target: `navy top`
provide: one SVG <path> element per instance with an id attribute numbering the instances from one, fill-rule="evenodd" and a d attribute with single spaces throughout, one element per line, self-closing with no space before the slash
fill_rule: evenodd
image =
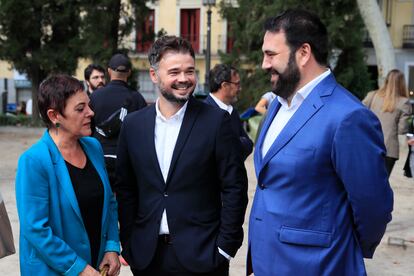
<path id="1" fill-rule="evenodd" d="M 79 206 L 84 224 L 88 235 L 91 251 L 91 266 L 97 268 L 98 266 L 97 261 L 99 256 L 101 229 L 104 194 L 104 190 L 102 182 L 95 168 L 88 158 L 87 156 L 87 161 L 84 168 L 79 168 L 66 161 L 66 163 Z"/>

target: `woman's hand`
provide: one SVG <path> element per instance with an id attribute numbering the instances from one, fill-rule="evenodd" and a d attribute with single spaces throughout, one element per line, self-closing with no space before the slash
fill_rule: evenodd
<path id="1" fill-rule="evenodd" d="M 100 273 L 91 266 L 89 265 L 87 265 L 83 271 L 78 275 L 81 276 L 100 276 Z"/>
<path id="2" fill-rule="evenodd" d="M 109 266 L 108 275 L 109 276 L 115 276 L 119 275 L 121 265 L 118 256 L 119 255 L 115 252 L 106 252 L 101 263 L 99 267 L 101 270 L 105 265 Z"/>

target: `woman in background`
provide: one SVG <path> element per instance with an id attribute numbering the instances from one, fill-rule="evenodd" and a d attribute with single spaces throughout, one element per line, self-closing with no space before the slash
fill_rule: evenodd
<path id="1" fill-rule="evenodd" d="M 407 120 L 411 113 L 411 106 L 409 102 L 408 90 L 406 86 L 403 73 L 396 69 L 393 69 L 388 73 L 383 86 L 376 91 L 369 92 L 363 101 L 366 106 L 374 112 L 380 120 L 384 136 L 384 140 L 387 152 L 385 160 L 388 173 L 390 175 L 394 165 L 399 156 L 399 146 L 398 135 L 406 134 L 408 131 L 408 124 Z"/>
<path id="2" fill-rule="evenodd" d="M 80 81 L 67 75 L 56 75 L 48 78 L 40 85 L 38 99 L 39 112 L 47 128 L 42 138 L 19 158 L 16 180 L 16 195 L 20 226 L 20 259 L 21 275 L 101 275 L 98 271 L 105 266 L 109 267 L 109 275 L 119 275 L 120 266 L 118 258 L 119 250 L 119 243 L 117 219 L 117 206 L 109 184 L 101 147 L 96 139 L 88 137 L 91 133 L 91 119 L 94 114 L 89 105 L 89 99 Z"/>

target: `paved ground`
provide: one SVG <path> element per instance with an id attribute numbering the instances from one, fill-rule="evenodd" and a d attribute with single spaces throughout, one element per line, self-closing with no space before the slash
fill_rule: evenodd
<path id="1" fill-rule="evenodd" d="M 391 182 L 395 195 L 395 203 L 394 207 L 393 220 L 389 225 L 386 234 L 377 250 L 373 260 L 366 260 L 367 269 L 369 275 L 387 276 L 414 275 L 414 214 L 413 210 L 414 204 L 414 180 L 406 178 L 402 175 L 402 167 L 406 154 L 406 149 L 404 146 L 400 153 L 404 158 L 398 161 L 391 177 Z M 44 130 L 30 128 L 0 127 L 0 188 L 12 223 L 16 246 L 18 247 L 18 238 L 19 226 L 15 202 L 14 189 L 14 180 L 18 156 L 40 137 Z M 19 275 L 19 265 L 18 254 L 0 260 L 0 275 Z M 231 263 L 231 276 L 235 276 L 244 275 L 246 248 L 246 238 L 244 244 L 236 257 Z M 256 183 L 254 174 L 252 158 L 250 157 L 246 162 L 249 179 L 249 198 L 252 199 Z M 405 246 L 393 245 L 389 245 L 387 241 L 390 237 L 405 239 Z M 121 275 L 132 275 L 126 267 L 123 267 Z M 396 240 L 397 244 L 401 244 L 401 240 Z M 250 210 L 251 204 L 250 200 L 248 210 Z M 247 225 L 245 225 L 245 233 L 247 230 Z"/>

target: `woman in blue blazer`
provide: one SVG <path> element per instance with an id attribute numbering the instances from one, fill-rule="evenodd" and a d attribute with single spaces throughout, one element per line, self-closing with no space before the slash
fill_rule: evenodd
<path id="1" fill-rule="evenodd" d="M 20 261 L 21 275 L 100 275 L 98 271 L 106 265 L 109 269 L 108 275 L 118 275 L 120 267 L 118 258 L 119 250 L 119 243 L 117 219 L 117 206 L 109 184 L 104 162 L 102 149 L 98 141 L 88 136 L 91 134 L 91 119 L 94 113 L 89 107 L 89 98 L 83 90 L 83 85 L 75 78 L 65 75 L 56 75 L 48 78 L 40 85 L 38 104 L 40 114 L 48 129 L 40 140 L 23 154 L 19 160 L 16 179 L 16 195 L 20 226 Z"/>

